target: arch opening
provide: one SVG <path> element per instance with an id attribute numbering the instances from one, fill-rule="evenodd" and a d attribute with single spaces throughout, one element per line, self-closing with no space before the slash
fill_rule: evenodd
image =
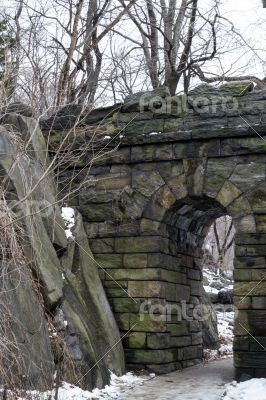
<path id="1" fill-rule="evenodd" d="M 217 331 L 217 321 L 214 316 L 215 312 L 208 295 L 203 288 L 204 266 L 204 243 L 211 226 L 218 219 L 227 215 L 227 210 L 215 200 L 207 197 L 202 198 L 188 197 L 176 201 L 167 209 L 160 221 L 150 218 L 146 215 L 140 222 L 142 232 L 140 237 L 147 261 L 146 277 L 142 274 L 143 282 L 137 280 L 128 282 L 128 294 L 139 302 L 139 316 L 136 320 L 137 324 L 132 326 L 132 330 L 124 340 L 127 362 L 131 368 L 140 368 L 144 367 L 158 373 L 163 373 L 180 368 L 184 368 L 203 362 L 206 337 L 210 336 L 210 326 Z M 219 342 L 219 337 L 217 332 L 217 349 Z M 143 253 L 137 256 L 144 257 Z M 157 278 L 151 279 L 152 275 Z"/>
<path id="2" fill-rule="evenodd" d="M 167 325 L 166 329 L 170 334 L 170 342 L 178 352 L 178 361 L 182 368 L 199 363 L 207 356 L 216 357 L 220 354 L 228 353 L 232 354 L 232 329 L 231 332 L 230 343 L 222 343 L 222 349 L 220 353 L 221 338 L 219 334 L 217 316 L 220 318 L 219 323 L 229 326 L 228 319 L 233 323 L 233 303 L 232 287 L 230 287 L 230 304 L 219 304 L 218 297 L 214 308 L 211 298 L 204 288 L 204 247 L 209 234 L 214 225 L 224 219 L 230 227 L 230 242 L 235 232 L 232 218 L 228 216 L 226 209 L 215 200 L 207 197 L 201 198 L 187 197 L 174 203 L 166 212 L 160 224 L 160 233 L 166 239 L 161 256 L 161 266 L 167 266 L 171 265 L 178 278 L 175 285 L 176 297 L 171 296 L 174 282 L 165 283 Z M 221 280 L 220 271 L 217 270 L 215 274 Z M 229 286 L 233 286 L 233 279 L 231 281 Z M 173 259 L 170 263 L 169 256 Z M 208 352 L 203 351 L 208 348 Z M 218 241 L 220 236 L 218 232 Z"/>
<path id="3" fill-rule="evenodd" d="M 215 359 L 231 357 L 233 353 L 234 323 L 235 310 L 233 297 L 234 275 L 234 260 L 235 252 L 234 248 L 235 234 L 235 230 L 232 218 L 228 214 L 218 218 L 212 223 L 206 236 L 202 247 L 203 253 L 202 261 L 203 281 L 203 286 L 207 302 L 210 302 L 210 306 L 213 310 L 207 322 L 203 328 L 203 352 L 204 360 L 210 361 Z"/>

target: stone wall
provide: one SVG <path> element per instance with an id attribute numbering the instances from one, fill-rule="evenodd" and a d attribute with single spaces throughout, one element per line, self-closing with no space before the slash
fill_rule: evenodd
<path id="1" fill-rule="evenodd" d="M 128 366 L 137 368 L 144 367 L 156 372 L 166 372 L 200 362 L 202 355 L 202 327 L 200 319 L 193 311 L 202 301 L 201 247 L 208 228 L 215 219 L 223 215 L 231 215 L 236 229 L 235 284 L 235 303 L 238 310 L 235 327 L 234 358 L 237 376 L 245 372 L 253 376 L 266 376 L 265 362 L 266 324 L 266 286 L 264 282 L 266 271 L 266 183 L 265 178 L 266 156 L 266 91 L 252 91 L 252 85 L 236 83 L 216 89 L 204 85 L 191 92 L 188 98 L 181 96 L 171 98 L 165 88 L 127 98 L 124 104 L 77 116 L 63 129 L 63 118 L 43 122 L 43 130 L 50 133 L 50 149 L 53 154 L 61 142 L 67 143 L 72 155 L 67 167 L 60 172 L 61 183 L 70 182 L 68 203 L 77 206 L 83 216 L 92 251 L 98 263 L 100 274 L 122 335 Z M 187 316 L 175 317 L 182 305 L 187 309 Z"/>

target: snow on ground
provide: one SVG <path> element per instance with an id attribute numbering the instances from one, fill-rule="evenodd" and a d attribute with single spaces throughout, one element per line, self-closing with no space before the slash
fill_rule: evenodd
<path id="1" fill-rule="evenodd" d="M 232 357 L 233 353 L 233 332 L 234 312 L 228 312 L 222 311 L 217 313 L 217 325 L 218 329 L 219 337 L 221 344 L 220 348 L 218 350 L 204 349 L 204 358 L 207 362 L 222 358 Z M 223 307 L 223 305 L 220 306 Z"/>
<path id="2" fill-rule="evenodd" d="M 63 382 L 59 389 L 58 396 L 58 400 L 101 400 L 106 399 L 108 400 L 117 399 L 123 391 L 128 390 L 141 385 L 146 381 L 151 379 L 155 376 L 152 374 L 145 376 L 139 377 L 135 375 L 129 372 L 121 377 L 117 377 L 115 374 L 111 373 L 111 378 L 110 385 L 105 386 L 105 388 L 101 389 L 95 389 L 92 391 L 87 391 L 80 388 L 69 383 Z M 20 393 L 16 391 L 16 400 L 54 400 L 55 396 L 55 389 L 49 391 L 43 392 L 33 391 L 29 391 L 24 394 Z M 10 398 L 13 398 L 11 392 L 9 392 Z M 0 391 L 0 393 L 4 391 Z"/>
<path id="3" fill-rule="evenodd" d="M 210 286 L 217 278 L 217 277 L 214 272 L 206 268 L 204 268 L 203 271 L 203 276 L 208 282 L 207 286 L 205 283 L 204 288 L 207 293 L 213 293 L 218 294 L 219 290 L 218 290 L 215 288 Z"/>
<path id="4" fill-rule="evenodd" d="M 219 292 L 219 290 L 215 288 L 205 285 L 204 284 L 204 288 L 207 293 L 211 293 L 218 294 Z"/>
<path id="5" fill-rule="evenodd" d="M 222 358 L 232 357 L 233 351 L 233 341 L 234 315 L 234 311 L 231 310 L 233 306 L 216 304 L 214 307 L 216 311 L 217 317 L 217 325 L 221 346 L 218 350 L 204 349 L 204 359 L 207 361 L 211 361 Z M 216 274 L 208 269 L 204 268 L 203 273 L 204 277 L 208 279 L 208 285 L 205 285 L 204 288 L 207 293 L 214 293 L 216 294 L 220 291 L 210 286 L 211 284 L 219 279 Z M 228 283 L 223 290 L 232 289 L 233 285 Z"/>
<path id="6" fill-rule="evenodd" d="M 266 400 L 266 379 L 253 379 L 243 382 L 239 383 L 233 382 L 226 385 L 226 391 L 223 400 Z"/>
<path id="7" fill-rule="evenodd" d="M 62 207 L 62 211 L 61 211 L 63 219 L 65 222 L 66 228 L 65 230 L 67 238 L 71 237 L 72 239 L 73 237 L 73 235 L 71 229 L 75 224 L 75 212 L 73 208 L 69 207 Z"/>

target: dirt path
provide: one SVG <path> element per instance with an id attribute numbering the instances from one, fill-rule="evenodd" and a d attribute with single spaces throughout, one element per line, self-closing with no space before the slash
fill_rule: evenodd
<path id="1" fill-rule="evenodd" d="M 225 359 L 212 362 L 208 364 L 203 364 L 157 377 L 144 383 L 142 386 L 127 391 L 120 395 L 119 400 L 220 400 L 224 392 L 224 384 L 231 382 L 234 378 L 233 362 L 232 359 Z"/>

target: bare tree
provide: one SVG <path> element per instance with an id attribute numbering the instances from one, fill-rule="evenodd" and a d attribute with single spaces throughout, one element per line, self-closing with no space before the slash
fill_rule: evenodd
<path id="1" fill-rule="evenodd" d="M 211 250 L 211 263 L 214 267 L 214 272 L 219 275 L 221 272 L 230 270 L 233 268 L 234 250 L 235 230 L 232 218 L 228 216 L 224 216 L 215 220 L 211 226 L 205 240 L 203 248 L 208 250 L 209 254 Z"/>
<path id="2" fill-rule="evenodd" d="M 243 80 L 250 79 L 256 82 L 259 87 L 264 87 L 264 81 L 258 77 L 249 74 L 240 74 L 233 77 L 231 71 L 210 76 L 202 71 L 205 66 L 212 65 L 212 70 L 215 61 L 217 66 L 222 67 L 220 62 L 222 54 L 228 51 L 228 42 L 232 48 L 240 44 L 247 50 L 249 45 L 234 28 L 233 24 L 220 14 L 220 0 L 214 0 L 204 7 L 198 0 L 154 0 L 142 0 L 133 6 L 128 12 L 128 17 L 137 29 L 139 35 L 132 29 L 133 35 L 122 32 L 116 32 L 131 41 L 133 45 L 137 46 L 143 51 L 148 75 L 153 89 L 163 85 L 168 86 L 172 95 L 176 93 L 178 85 L 182 85 L 186 93 L 189 89 L 192 79 L 201 80 L 207 82 L 217 82 L 233 80 Z M 122 5 L 126 7 L 124 0 L 119 0 Z M 225 42 L 224 37 L 229 39 Z"/>
<path id="3" fill-rule="evenodd" d="M 214 58 L 217 52 L 216 28 L 219 16 L 217 1 L 215 1 L 207 16 L 202 15 L 198 4 L 198 0 L 181 0 L 178 7 L 176 0 L 170 0 L 167 5 L 165 0 L 155 1 L 145 0 L 132 8 L 128 13 L 130 18 L 139 31 L 141 38 L 139 44 L 144 53 L 148 72 L 153 88 L 155 88 L 163 84 L 169 87 L 171 94 L 174 95 L 178 84 L 183 77 L 185 89 L 189 86 L 190 75 L 193 65 L 200 62 L 206 62 Z M 208 34 L 204 37 L 203 32 L 208 30 Z M 121 4 L 125 7 L 125 2 L 120 0 Z"/>
<path id="4" fill-rule="evenodd" d="M 36 111 L 35 115 L 39 115 L 49 108 L 56 111 L 66 104 L 77 103 L 87 106 L 94 104 L 96 94 L 99 82 L 102 78 L 102 65 L 110 56 L 108 45 L 108 35 L 133 5 L 137 0 L 127 1 L 126 8 L 122 7 L 118 1 L 112 3 L 107 0 L 80 0 L 76 2 L 72 0 L 60 1 L 62 0 L 46 1 L 42 0 L 34 5 L 30 0 L 18 0 L 18 6 L 15 17 L 10 10 L 10 15 L 14 22 L 13 27 L 16 37 L 20 36 L 19 41 L 24 59 L 20 63 L 20 74 L 17 80 L 18 90 L 31 104 Z M 110 79 L 106 75 L 105 82 Z"/>

